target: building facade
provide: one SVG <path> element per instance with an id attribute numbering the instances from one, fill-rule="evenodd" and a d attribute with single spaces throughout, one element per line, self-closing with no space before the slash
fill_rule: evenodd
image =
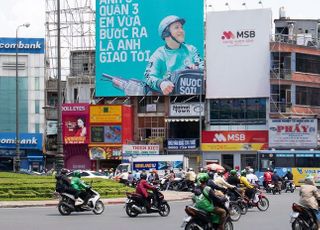
<path id="1" fill-rule="evenodd" d="M 17 38 L 0 38 L 0 93 L 0 101 L 2 102 L 0 106 L 0 134 L 3 138 L 7 138 L 15 140 L 16 134 L 16 74 L 16 69 L 18 69 L 19 115 L 18 113 L 19 130 L 21 142 L 26 137 L 33 139 L 34 151 L 30 152 L 32 145 L 21 145 L 21 169 L 26 170 L 33 170 L 40 171 L 45 167 L 45 163 L 43 155 L 42 143 L 42 137 L 45 127 L 44 113 L 42 109 L 44 105 L 44 38 Z M 12 170 L 14 161 L 16 154 L 15 145 L 4 145 L 0 147 L 0 159 L 1 163 L 0 170 Z M 18 56 L 18 63 L 16 63 L 16 52 Z"/>

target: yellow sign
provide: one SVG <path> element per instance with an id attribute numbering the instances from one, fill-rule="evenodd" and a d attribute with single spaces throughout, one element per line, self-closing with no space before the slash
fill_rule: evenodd
<path id="1" fill-rule="evenodd" d="M 110 106 L 104 105 L 102 106 L 90 106 L 90 123 L 121 123 L 122 121 L 122 109 L 121 105 L 116 105 Z"/>
<path id="2" fill-rule="evenodd" d="M 264 143 L 201 143 L 201 150 L 204 151 L 237 151 L 256 150 L 263 150 L 265 145 Z"/>

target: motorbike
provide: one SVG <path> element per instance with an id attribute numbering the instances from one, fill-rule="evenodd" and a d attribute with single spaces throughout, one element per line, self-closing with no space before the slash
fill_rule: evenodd
<path id="1" fill-rule="evenodd" d="M 243 198 L 240 193 L 238 189 L 228 189 L 227 194 L 230 197 L 230 201 L 236 203 L 239 207 L 241 211 L 241 215 L 245 215 L 247 213 L 248 209 L 248 202 L 244 199 Z"/>
<path id="2" fill-rule="evenodd" d="M 87 205 L 81 204 L 76 205 L 76 200 L 75 196 L 67 193 L 63 193 L 59 194 L 60 198 L 58 205 L 58 211 L 59 211 L 61 215 L 69 215 L 73 212 L 79 212 L 92 211 L 94 214 L 99 215 L 103 213 L 104 211 L 104 205 L 102 201 L 100 199 L 100 194 L 96 191 L 90 187 L 86 189 L 87 193 L 89 193 L 90 197 L 87 203 Z"/>
<path id="3" fill-rule="evenodd" d="M 203 70 L 199 69 L 185 69 L 176 71 L 169 75 L 166 80 L 171 81 L 174 85 L 173 91 L 170 95 L 195 95 L 199 94 L 204 91 L 203 86 Z M 112 83 L 114 87 L 122 91 L 127 96 L 131 96 L 154 95 L 159 95 L 160 92 L 156 91 L 152 89 L 143 81 L 134 78 L 128 79 L 122 78 L 124 77 L 113 76 L 106 73 L 102 73 L 101 80 L 106 81 Z"/>
<path id="4" fill-rule="evenodd" d="M 206 212 L 196 208 L 194 206 L 190 205 L 185 207 L 185 211 L 188 216 L 184 218 L 181 228 L 183 228 L 186 230 L 212 230 L 217 229 L 220 221 L 219 216 L 215 214 L 209 213 Z M 225 230 L 233 230 L 233 224 L 230 217 L 230 213 L 227 211 L 227 218 L 224 227 Z M 225 205 L 227 210 L 228 210 L 228 202 L 226 202 Z"/>
<path id="5" fill-rule="evenodd" d="M 282 187 L 281 183 L 282 184 L 279 180 L 277 187 L 274 183 L 269 183 L 268 186 L 273 194 L 275 195 L 277 193 L 281 194 L 281 185 Z"/>
<path id="6" fill-rule="evenodd" d="M 150 208 L 145 206 L 144 200 L 145 198 L 141 195 L 137 193 L 126 193 L 127 197 L 127 199 L 124 207 L 125 207 L 126 212 L 129 217 L 135 217 L 141 214 L 159 213 L 160 215 L 164 217 L 169 215 L 170 211 L 170 207 L 166 200 L 165 201 L 164 196 L 158 189 L 154 189 L 156 190 L 153 190 L 153 198 L 151 201 L 151 206 Z"/>
<path id="7" fill-rule="evenodd" d="M 294 180 L 285 180 L 284 185 L 285 185 L 285 189 L 284 187 L 286 194 L 289 190 L 292 194 L 293 193 L 295 189 L 295 185 L 293 181 Z"/>
<path id="8" fill-rule="evenodd" d="M 300 230 L 304 229 L 317 230 L 319 226 L 318 225 L 316 216 L 313 210 L 298 204 L 294 203 L 293 202 L 292 209 L 293 211 L 290 216 L 290 221 L 292 229 L 293 230 Z"/>
<path id="9" fill-rule="evenodd" d="M 269 207 L 269 201 L 265 195 L 261 190 L 256 190 L 254 196 L 253 200 L 251 200 L 246 197 L 245 198 L 247 202 L 248 208 L 251 208 L 256 207 L 261 211 L 266 211 Z"/>

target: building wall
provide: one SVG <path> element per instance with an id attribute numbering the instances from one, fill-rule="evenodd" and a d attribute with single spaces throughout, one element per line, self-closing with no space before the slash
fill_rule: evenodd
<path id="1" fill-rule="evenodd" d="M 19 117 L 20 122 L 19 124 L 20 132 L 40 133 L 44 133 L 44 112 L 42 108 L 44 105 L 44 54 L 31 54 L 19 54 L 18 60 L 19 68 L 18 76 L 19 76 Z M 4 53 L 0 55 L 0 87 L 1 91 L 0 96 L 0 100 L 7 103 L 1 103 L 0 108 L 0 132 L 15 132 L 15 126 L 16 122 L 15 118 L 16 110 L 15 100 L 16 90 L 16 83 L 15 54 Z M 37 100 L 38 106 L 37 114 L 35 110 Z M 34 83 L 36 77 L 39 84 Z M 21 64 L 25 67 L 20 67 Z"/>

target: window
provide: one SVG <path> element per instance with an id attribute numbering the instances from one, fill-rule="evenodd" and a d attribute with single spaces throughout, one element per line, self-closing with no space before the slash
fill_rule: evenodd
<path id="1" fill-rule="evenodd" d="M 320 74 L 320 56 L 318 56 L 306 54 L 297 53 L 296 56 L 296 71 L 299 72 L 309 73 Z"/>
<path id="2" fill-rule="evenodd" d="M 35 133 L 40 133 L 40 124 L 39 123 L 35 123 Z"/>
<path id="3" fill-rule="evenodd" d="M 242 99 L 222 99 L 210 100 L 210 124 L 218 125 L 227 124 L 266 124 L 266 98 L 244 98 Z"/>
<path id="4" fill-rule="evenodd" d="M 73 97 L 74 95 L 74 102 L 78 102 L 78 95 L 79 97 L 78 92 L 78 88 L 74 88 Z"/>
<path id="5" fill-rule="evenodd" d="M 35 77 L 35 90 L 38 91 L 40 90 L 40 78 L 39 77 Z"/>
<path id="6" fill-rule="evenodd" d="M 320 89 L 318 88 L 305 87 L 297 86 L 296 89 L 296 103 L 300 105 L 319 106 L 320 106 Z"/>
<path id="7" fill-rule="evenodd" d="M 35 100 L 35 113 L 38 114 L 40 113 L 40 100 Z"/>

